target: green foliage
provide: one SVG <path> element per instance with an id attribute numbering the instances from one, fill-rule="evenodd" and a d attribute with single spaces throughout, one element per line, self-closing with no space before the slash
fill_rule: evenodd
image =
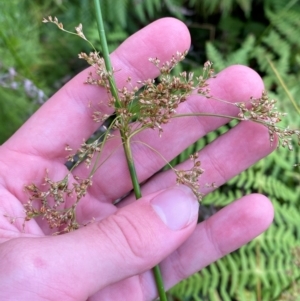
<path id="1" fill-rule="evenodd" d="M 30 22 L 31 15 L 23 14 L 21 12 L 26 10 L 26 6 L 24 2 L 10 1 L 1 1 L 0 8 L 1 12 L 6 12 L 0 14 L 0 54 L 1 62 L 5 62 L 6 66 L 14 66 L 25 76 L 29 78 L 34 78 L 34 71 L 42 61 L 42 54 L 41 47 L 33 47 L 39 44 L 39 34 L 38 27 L 36 22 Z M 28 25 L 24 29 L 24 24 Z M 29 39 L 32 43 L 27 43 Z M 18 34 L 22 31 L 22 35 Z"/>
<path id="2" fill-rule="evenodd" d="M 204 301 L 223 300 L 256 300 L 297 300 L 293 297 L 300 288 L 300 269 L 295 265 L 292 251 L 294 247 L 299 246 L 300 224 L 300 202 L 299 169 L 292 166 L 299 162 L 300 154 L 299 147 L 292 152 L 284 149 L 279 149 L 269 156 L 204 198 L 203 207 L 204 213 L 212 206 L 216 209 L 220 209 L 243 195 L 253 192 L 265 194 L 271 199 L 275 208 L 275 217 L 272 226 L 263 234 L 239 250 L 208 267 L 171 289 L 170 295 L 177 300 L 199 300 Z M 297 97 L 300 91 L 299 80 L 299 58 L 300 42 L 297 35 L 299 29 L 300 7 L 298 1 L 288 1 L 265 1 L 264 11 L 269 24 L 259 34 L 253 30 L 239 45 L 228 47 L 228 51 L 218 42 L 207 42 L 206 49 L 208 58 L 214 62 L 217 71 L 233 64 L 244 64 L 250 66 L 254 66 L 257 71 L 264 75 L 263 79 L 272 96 L 279 100 L 278 106 L 288 114 L 282 126 L 289 124 L 293 127 L 300 127 L 299 112 L 294 108 L 299 108 L 299 101 Z M 179 161 L 191 153 L 207 144 L 211 139 L 216 137 L 216 133 L 210 133 L 206 138 L 201 140 L 179 157 Z M 236 29 L 236 39 L 242 30 Z M 277 72 L 283 81 L 283 85 L 276 74 Z M 290 96 L 294 99 L 295 103 L 291 103 Z"/>
<path id="3" fill-rule="evenodd" d="M 30 103 L 24 94 L 24 93 L 17 91 L 12 91 L 4 89 L 0 89 L 0 95 L 1 99 L 0 104 L 0 118 L 1 122 L 0 131 L 0 136 L 4 141 L 8 138 L 14 133 L 17 128 L 21 126 L 24 121 L 32 114 L 35 108 L 35 105 Z M 0 145 L 1 141 L 0 139 Z"/>
<path id="4" fill-rule="evenodd" d="M 202 11 L 205 12 L 205 15 L 211 15 L 217 13 L 221 13 L 223 17 L 224 16 L 227 16 L 236 6 L 240 8 L 244 13 L 248 17 L 252 9 L 252 0 L 222 0 L 224 1 L 216 0 L 204 0 L 200 1 L 194 0 L 190 0 L 189 3 L 190 6 Z"/>
<path id="5" fill-rule="evenodd" d="M 254 47 L 255 43 L 255 38 L 253 35 L 249 35 L 241 45 L 241 48 L 231 52 L 226 58 L 223 58 L 222 54 L 218 51 L 216 47 L 210 42 L 207 43 L 207 48 L 206 48 L 208 56 L 209 59 L 213 62 L 216 67 L 216 71 L 220 71 L 229 66 L 234 64 L 238 64 L 249 65 L 250 56 L 253 52 Z"/>
<path id="6" fill-rule="evenodd" d="M 73 76 L 86 67 L 85 63 L 77 58 L 79 52 L 84 51 L 88 53 L 90 49 L 86 42 L 73 36 L 67 38 L 49 24 L 43 24 L 41 19 L 50 15 L 58 17 L 64 24 L 67 29 L 73 30 L 78 24 L 82 23 L 85 34 L 94 45 L 99 48 L 98 35 L 94 14 L 92 0 L 63 1 L 59 0 L 31 1 L 24 1 L 13 0 L 9 1 L 0 1 L 0 107 L 4 109 L 0 110 L 0 119 L 1 123 L 7 120 L 9 111 L 9 121 L 6 126 L 1 128 L 0 135 L 0 145 L 30 116 L 37 104 L 21 89 L 17 91 L 1 84 L 1 78 L 6 76 L 6 70 L 13 68 L 23 78 L 32 81 L 34 85 L 48 95 L 52 94 Z M 103 4 L 109 48 L 111 52 L 130 35 L 146 24 L 159 17 L 162 7 L 161 1 L 155 0 L 140 1 L 136 0 L 102 0 Z M 171 10 L 178 1 L 167 0 L 165 8 Z M 19 101 L 14 101 L 14 109 L 7 109 L 12 105 L 11 100 L 16 98 L 17 93 Z M 15 108 L 15 104 L 20 104 L 20 108 Z M 172 15 L 182 16 L 176 12 Z"/>
<path id="7" fill-rule="evenodd" d="M 299 175 L 293 164 L 299 159 L 300 151 L 296 150 L 292 153 L 285 149 L 279 149 L 272 154 L 204 198 L 201 211 L 205 213 L 212 206 L 218 210 L 244 195 L 254 192 L 265 194 L 271 199 L 275 208 L 275 217 L 272 226 L 263 234 L 237 251 L 227 256 L 206 268 L 174 287 L 170 292 L 171 296 L 177 300 L 221 301 L 246 300 L 280 300 L 279 298 L 284 291 L 290 289 L 294 282 L 299 286 L 300 269 L 294 264 L 292 253 L 293 248 L 299 245 L 300 233 L 299 223 L 300 219 L 300 196 Z M 218 133 L 210 133 L 205 138 L 198 141 L 194 146 L 190 147 L 172 163 L 175 164 L 184 159 L 190 154 L 198 150 L 229 128 L 224 126 Z"/>
<path id="8" fill-rule="evenodd" d="M 265 10 L 264 10 L 269 23 L 260 34 L 254 31 L 243 41 L 233 49 L 229 49 L 229 52 L 223 51 L 225 49 L 218 49 L 218 43 L 207 42 L 206 49 L 208 58 L 214 62 L 216 67 L 216 72 L 232 64 L 242 64 L 255 67 L 258 72 L 264 75 L 264 80 L 267 90 L 271 90 L 276 92 L 277 98 L 285 100 L 286 96 L 282 88 L 278 85 L 278 81 L 267 59 L 271 60 L 278 72 L 288 85 L 289 90 L 295 95 L 299 95 L 299 62 L 300 41 L 297 37 L 297 33 L 299 29 L 300 6 L 297 1 L 290 1 L 287 5 L 285 1 L 278 0 L 276 1 L 266 1 Z"/>
<path id="9" fill-rule="evenodd" d="M 37 106 L 37 98 L 32 93 L 40 92 L 42 95 L 40 102 L 44 97 L 43 91 L 37 91 L 39 87 L 45 88 L 43 79 L 39 77 L 41 68 L 43 67 L 47 60 L 43 60 L 44 55 L 44 51 L 39 39 L 39 26 L 34 17 L 35 11 L 30 9 L 32 5 L 23 1 L 1 1 L 0 6 L 0 11 L 6 13 L 0 13 L 0 120 L 1 124 L 0 131 L 0 144 L 10 137 L 21 124 L 33 113 Z M 24 11 L 28 11 L 28 14 L 23 14 Z"/>

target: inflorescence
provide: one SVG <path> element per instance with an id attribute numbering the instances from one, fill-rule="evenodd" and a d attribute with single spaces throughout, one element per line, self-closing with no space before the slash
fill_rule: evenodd
<path id="1" fill-rule="evenodd" d="M 106 70 L 105 61 L 95 49 L 90 54 L 80 53 L 79 58 L 85 60 L 94 68 L 94 72 L 90 72 L 85 83 L 98 86 L 105 89 L 109 98 L 108 105 L 115 110 L 115 117 L 109 128 L 101 137 L 90 143 L 84 142 L 78 151 L 74 152 L 68 145 L 65 150 L 69 153 L 66 160 L 75 163 L 63 180 L 56 182 L 51 180 L 47 173 L 44 180 L 45 184 L 41 190 L 34 182 L 24 187 L 29 196 L 28 202 L 24 204 L 25 215 L 25 221 L 40 216 L 47 221 L 51 229 L 56 229 L 59 234 L 77 230 L 80 226 L 76 219 L 76 207 L 86 194 L 88 189 L 92 184 L 92 178 L 94 173 L 98 168 L 99 157 L 106 141 L 113 137 L 112 130 L 120 130 L 125 138 L 129 139 L 139 132 L 147 128 L 158 130 L 159 135 L 163 135 L 163 126 L 169 122 L 172 118 L 176 118 L 176 110 L 181 103 L 185 102 L 192 93 L 200 95 L 210 100 L 222 101 L 239 109 L 238 115 L 230 118 L 242 121 L 250 121 L 260 123 L 267 127 L 269 131 L 270 143 L 274 142 L 275 136 L 279 138 L 281 146 L 292 149 L 291 137 L 296 136 L 299 144 L 300 136 L 300 130 L 282 129 L 277 125 L 285 114 L 278 112 L 275 106 L 275 100 L 270 100 L 265 91 L 260 98 L 251 98 L 248 104 L 242 102 L 232 103 L 214 98 L 209 88 L 209 79 L 215 78 L 211 62 L 207 61 L 204 65 L 202 75 L 195 77 L 193 73 L 182 72 L 178 76 L 171 74 L 174 67 L 186 57 L 187 52 L 178 52 L 168 61 L 161 63 L 158 57 L 148 59 L 161 72 L 158 80 L 149 79 L 133 83 L 129 76 L 127 80 L 128 87 L 119 88 L 115 96 L 111 91 L 110 81 L 113 76 L 114 71 L 110 72 Z M 194 154 L 190 158 L 194 164 L 190 170 L 174 170 L 177 177 L 176 183 L 189 186 L 199 200 L 202 201 L 203 195 L 200 191 L 199 178 L 204 172 L 198 159 L 198 154 Z M 56 18 L 48 17 L 42 21 L 46 23 L 49 22 L 57 25 L 59 29 L 69 33 L 74 34 L 89 42 L 83 33 L 81 24 L 75 28 L 75 33 L 65 30 L 62 23 Z M 89 167 L 93 166 L 92 171 L 85 180 L 72 175 L 72 170 L 83 162 Z M 95 109 L 91 117 L 95 122 L 102 123 L 110 116 Z M 66 208 L 66 202 L 71 200 L 73 200 L 71 207 Z M 195 116 L 204 115 L 210 115 L 199 111 Z"/>

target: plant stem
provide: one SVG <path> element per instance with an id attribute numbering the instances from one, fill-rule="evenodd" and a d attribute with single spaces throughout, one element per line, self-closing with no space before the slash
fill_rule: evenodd
<path id="1" fill-rule="evenodd" d="M 97 23 L 100 40 L 101 48 L 102 48 L 102 52 L 105 63 L 106 68 L 107 72 L 111 75 L 108 78 L 110 86 L 112 96 L 115 98 L 116 104 L 118 106 L 120 106 L 120 102 L 116 85 L 113 74 L 113 69 L 111 64 L 106 36 L 104 26 L 102 15 L 101 11 L 100 0 L 94 0 L 94 3 L 96 14 Z"/>
<path id="2" fill-rule="evenodd" d="M 162 276 L 159 265 L 155 265 L 152 270 L 153 272 L 156 284 L 156 289 L 157 287 L 159 298 L 160 296 L 160 301 L 167 301 L 167 298 L 165 290 L 163 281 Z"/>
<path id="3" fill-rule="evenodd" d="M 115 100 L 116 107 L 121 107 L 121 102 L 119 98 L 118 92 L 113 74 L 113 69 L 110 60 L 109 52 L 105 33 L 100 4 L 100 0 L 94 0 L 94 4 L 95 8 L 101 47 L 103 56 L 105 63 L 106 69 L 109 74 L 109 79 L 110 89 L 111 93 Z M 135 165 L 133 160 L 131 148 L 130 143 L 130 138 L 126 135 L 125 131 L 120 131 L 127 163 L 129 170 L 134 192 L 137 200 L 142 197 L 140 185 L 137 177 Z M 158 265 L 153 268 L 153 272 L 159 296 L 161 301 L 167 301 L 166 293 L 164 287 L 163 281 L 159 266 Z"/>
<path id="4" fill-rule="evenodd" d="M 272 61 L 267 57 L 266 58 L 272 70 L 275 74 L 275 75 L 280 83 L 282 87 L 286 93 L 288 97 L 292 103 L 299 115 L 300 113 L 300 109 L 297 104 L 294 98 L 287 87 L 284 81 L 277 70 Z"/>
<path id="5" fill-rule="evenodd" d="M 124 143 L 124 149 L 129 170 L 134 192 L 136 199 L 138 199 L 142 197 L 140 186 L 138 181 L 135 167 L 132 155 L 130 144 L 130 140 L 129 138 L 125 138 Z M 152 269 L 155 279 L 156 285 L 160 299 L 160 301 L 167 301 L 167 297 L 165 291 L 162 277 L 159 265 L 157 265 Z M 122 135 L 122 139 L 124 139 L 123 137 Z"/>
<path id="6" fill-rule="evenodd" d="M 130 139 L 126 138 L 125 139 L 123 146 L 124 144 L 124 149 L 126 156 L 127 163 L 129 170 L 134 192 L 136 199 L 138 199 L 142 197 L 140 186 L 137 177 L 136 170 L 132 155 L 130 144 Z M 124 135 L 121 133 L 123 139 Z"/>

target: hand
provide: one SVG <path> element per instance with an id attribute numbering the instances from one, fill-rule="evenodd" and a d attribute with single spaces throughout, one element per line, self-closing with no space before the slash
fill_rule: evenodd
<path id="1" fill-rule="evenodd" d="M 40 220 L 27 222 L 23 230 L 23 219 L 17 219 L 12 225 L 6 216 L 24 216 L 23 204 L 28 201 L 23 186 L 32 183 L 42 183 L 47 168 L 53 180 L 62 180 L 67 173 L 65 145 L 69 144 L 74 150 L 78 149 L 83 140 L 88 138 L 98 126 L 92 120 L 88 103 L 111 115 L 112 109 L 107 106 L 106 92 L 97 87 L 83 84 L 88 74 L 88 69 L 75 77 L 42 106 L 0 149 L 0 300 L 62 300 L 66 301 L 85 300 L 153 300 L 157 295 L 151 268 L 160 263 L 166 289 L 251 240 L 265 230 L 271 223 L 273 216 L 273 207 L 266 197 L 257 194 L 245 196 L 226 207 L 205 221 L 197 225 L 198 203 L 188 188 L 174 185 L 175 177 L 172 171 L 161 172 L 153 176 L 166 162 L 144 144 L 149 144 L 169 160 L 178 154 L 202 136 L 224 124 L 227 120 L 215 117 L 191 117 L 174 119 L 165 126 L 162 138 L 153 129 L 142 132 L 133 140 L 145 142 L 131 144 L 140 182 L 150 179 L 141 187 L 144 197 L 137 202 L 130 196 L 115 206 L 112 202 L 130 191 L 131 185 L 122 148 L 118 148 L 93 177 L 93 186 L 77 208 L 78 220 L 83 223 L 95 218 L 95 222 L 74 232 L 58 236 L 50 236 L 44 221 Z M 189 34 L 184 24 L 174 19 L 166 18 L 154 22 L 125 41 L 111 56 L 118 85 L 122 87 L 130 74 L 132 82 L 157 77 L 157 69 L 147 61 L 149 57 L 158 57 L 161 61 L 168 60 L 174 52 L 188 50 L 190 43 Z M 205 170 L 200 180 L 200 186 L 214 182 L 219 186 L 271 152 L 267 130 L 263 126 L 248 122 L 243 122 L 200 151 L 199 157 Z M 241 66 L 233 66 L 226 69 L 210 82 L 211 93 L 216 97 L 230 101 L 247 101 L 250 96 L 259 97 L 264 87 L 259 76 L 249 68 Z M 179 108 L 177 112 L 213 112 L 221 114 L 237 114 L 235 107 L 197 96 L 193 96 Z M 121 142 L 116 138 L 109 141 L 105 151 L 109 155 Z M 83 177 L 87 172 L 85 166 L 79 166 L 74 173 Z M 188 161 L 181 166 L 188 166 Z"/>

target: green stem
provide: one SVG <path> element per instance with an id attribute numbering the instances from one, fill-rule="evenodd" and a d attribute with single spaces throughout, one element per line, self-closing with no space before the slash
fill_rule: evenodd
<path id="1" fill-rule="evenodd" d="M 95 8 L 97 21 L 101 47 L 106 68 L 109 74 L 109 78 L 110 89 L 111 93 L 115 100 L 115 104 L 117 108 L 121 106 L 121 102 L 119 98 L 118 92 L 113 74 L 113 69 L 110 60 L 109 52 L 107 44 L 102 15 L 101 11 L 100 0 L 94 0 L 94 4 Z M 125 131 L 121 131 L 121 137 L 123 142 L 124 150 L 129 170 L 134 192 L 137 200 L 142 197 L 140 185 L 137 177 L 135 165 L 133 159 L 132 153 L 130 145 L 130 138 L 126 135 Z M 167 301 L 167 297 L 165 291 L 162 276 L 158 265 L 153 268 L 153 272 L 159 296 L 161 301 Z"/>
<path id="2" fill-rule="evenodd" d="M 125 139 L 123 146 L 124 144 L 124 149 L 126 157 L 127 163 L 129 170 L 134 192 L 136 199 L 138 199 L 142 197 L 140 186 L 139 182 L 138 182 L 136 170 L 132 155 L 130 143 L 130 139 L 126 138 Z M 121 132 L 122 138 L 124 137 L 124 136 Z"/>
<path id="3" fill-rule="evenodd" d="M 104 25 L 101 11 L 100 0 L 94 0 L 94 3 L 96 14 L 97 23 L 100 40 L 101 48 L 102 48 L 102 52 L 105 63 L 106 68 L 107 72 L 111 75 L 108 78 L 110 86 L 112 96 L 115 98 L 116 104 L 119 108 L 120 102 L 118 94 L 118 89 L 117 91 L 116 85 L 113 74 L 113 69 L 111 64 L 106 36 L 104 28 Z"/>
<path id="4" fill-rule="evenodd" d="M 167 297 L 165 291 L 165 290 L 161 273 L 159 265 L 157 265 L 152 269 L 156 283 L 157 291 L 158 289 L 158 294 L 160 298 L 160 301 L 167 301 Z"/>
<path id="5" fill-rule="evenodd" d="M 138 199 L 142 197 L 140 186 L 137 177 L 135 166 L 132 155 L 130 144 L 130 140 L 129 138 L 125 138 L 124 143 L 124 149 L 129 170 L 134 192 L 136 199 Z M 160 265 L 156 265 L 152 270 L 153 272 L 156 285 L 160 299 L 160 301 L 167 301 L 167 298 L 161 273 L 159 266 Z"/>
<path id="6" fill-rule="evenodd" d="M 271 60 L 267 57 L 266 58 L 271 68 L 281 85 L 290 100 L 298 113 L 299 115 L 300 113 L 300 109 L 297 104 L 294 98 L 287 87 L 284 81 L 279 73 Z"/>

